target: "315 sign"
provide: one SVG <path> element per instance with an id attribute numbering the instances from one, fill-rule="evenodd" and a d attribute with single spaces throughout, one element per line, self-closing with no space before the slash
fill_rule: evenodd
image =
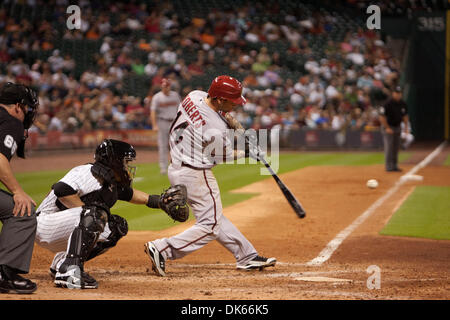
<path id="1" fill-rule="evenodd" d="M 441 32 L 445 30 L 445 22 L 443 17 L 418 17 L 417 19 L 418 23 L 418 27 L 417 25 L 419 31 L 426 31 Z"/>

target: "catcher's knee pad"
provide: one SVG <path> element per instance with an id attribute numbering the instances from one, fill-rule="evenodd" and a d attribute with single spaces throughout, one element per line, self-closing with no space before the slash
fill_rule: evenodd
<path id="1" fill-rule="evenodd" d="M 103 232 L 105 226 L 108 218 L 108 214 L 106 210 L 100 207 L 92 206 L 84 206 L 81 213 L 81 217 L 79 226 L 85 229 L 90 232 L 96 232 L 100 233 Z"/>
<path id="2" fill-rule="evenodd" d="M 99 255 L 104 253 L 116 245 L 118 241 L 128 233 L 128 224 L 125 218 L 117 215 L 111 214 L 109 217 L 108 225 L 109 224 L 110 233 L 106 239 L 101 241 L 98 241 L 95 246 L 91 251 L 87 259 L 87 261 Z"/>
<path id="3" fill-rule="evenodd" d="M 103 231 L 107 220 L 107 212 L 101 208 L 95 207 L 89 207 L 85 206 L 82 211 L 79 225 L 74 230 L 71 235 L 67 253 L 66 260 L 63 264 L 67 266 L 72 265 L 80 265 L 85 261 L 86 261 L 91 251 L 95 245 L 101 232 Z"/>

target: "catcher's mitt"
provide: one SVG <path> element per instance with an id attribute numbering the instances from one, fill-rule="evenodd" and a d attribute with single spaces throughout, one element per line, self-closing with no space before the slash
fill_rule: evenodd
<path id="1" fill-rule="evenodd" d="M 187 203 L 187 190 L 185 185 L 174 185 L 169 188 L 162 193 L 159 200 L 159 207 L 163 210 L 173 219 L 180 222 L 184 222 L 188 219 L 189 215 L 189 207 Z"/>

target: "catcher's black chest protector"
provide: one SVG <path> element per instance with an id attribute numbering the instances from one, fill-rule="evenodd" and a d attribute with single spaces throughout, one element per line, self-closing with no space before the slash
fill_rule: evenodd
<path id="1" fill-rule="evenodd" d="M 102 188 L 87 194 L 81 197 L 81 199 L 85 204 L 89 205 L 93 203 L 101 203 L 105 205 L 109 208 L 112 208 L 119 198 L 117 185 L 107 183 L 109 184 L 105 184 L 101 187 Z"/>
<path id="2" fill-rule="evenodd" d="M 131 187 L 126 187 L 107 183 L 109 184 L 104 184 L 101 188 L 84 195 L 79 198 L 87 205 L 100 204 L 104 205 L 111 209 L 118 200 L 130 201 L 133 195 L 133 191 Z M 60 211 L 68 209 L 58 200 L 56 200 L 56 205 Z"/>

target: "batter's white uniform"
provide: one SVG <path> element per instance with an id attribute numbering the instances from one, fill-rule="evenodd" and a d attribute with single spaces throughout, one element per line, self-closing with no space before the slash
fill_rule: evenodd
<path id="1" fill-rule="evenodd" d="M 64 259 L 69 239 L 74 229 L 79 225 L 82 211 L 82 207 L 72 208 L 60 211 L 57 205 L 57 197 L 52 190 L 41 203 L 36 211 L 39 215 L 37 217 L 37 222 L 36 243 L 43 247 L 48 249 L 56 254 L 51 266 L 56 271 L 58 263 L 62 263 Z M 92 164 L 86 164 L 71 169 L 60 181 L 67 184 L 77 191 L 77 195 L 80 197 L 100 189 L 102 187 L 98 181 L 91 173 Z M 104 241 L 110 234 L 110 230 L 107 223 L 104 230 L 99 237 L 99 241 Z"/>
<path id="2" fill-rule="evenodd" d="M 158 141 L 159 161 L 160 169 L 161 173 L 166 173 L 168 164 L 169 144 L 169 131 L 171 124 L 174 119 L 177 112 L 178 105 L 179 105 L 181 100 L 179 94 L 174 91 L 169 91 L 169 94 L 167 95 L 160 91 L 153 96 L 151 103 L 150 110 L 156 112 L 156 119 L 158 127 Z"/>
<path id="3" fill-rule="evenodd" d="M 217 240 L 235 256 L 238 265 L 244 265 L 258 255 L 253 246 L 243 235 L 223 214 L 219 188 L 211 169 L 222 159 L 220 147 L 216 152 L 216 158 L 212 159 L 208 156 L 208 152 L 203 152 L 211 145 L 220 141 L 226 146 L 230 146 L 230 140 L 227 137 L 227 125 L 218 113 L 209 107 L 205 101 L 208 93 L 201 91 L 191 91 L 179 106 L 176 118 L 172 125 L 170 133 L 170 152 L 172 161 L 168 169 L 168 176 L 172 185 L 183 184 L 187 186 L 188 202 L 196 219 L 195 225 L 175 236 L 152 241 L 165 259 L 177 259 L 202 247 L 213 240 Z M 225 153 L 228 157 L 232 156 L 233 151 L 231 147 L 227 147 Z"/>

